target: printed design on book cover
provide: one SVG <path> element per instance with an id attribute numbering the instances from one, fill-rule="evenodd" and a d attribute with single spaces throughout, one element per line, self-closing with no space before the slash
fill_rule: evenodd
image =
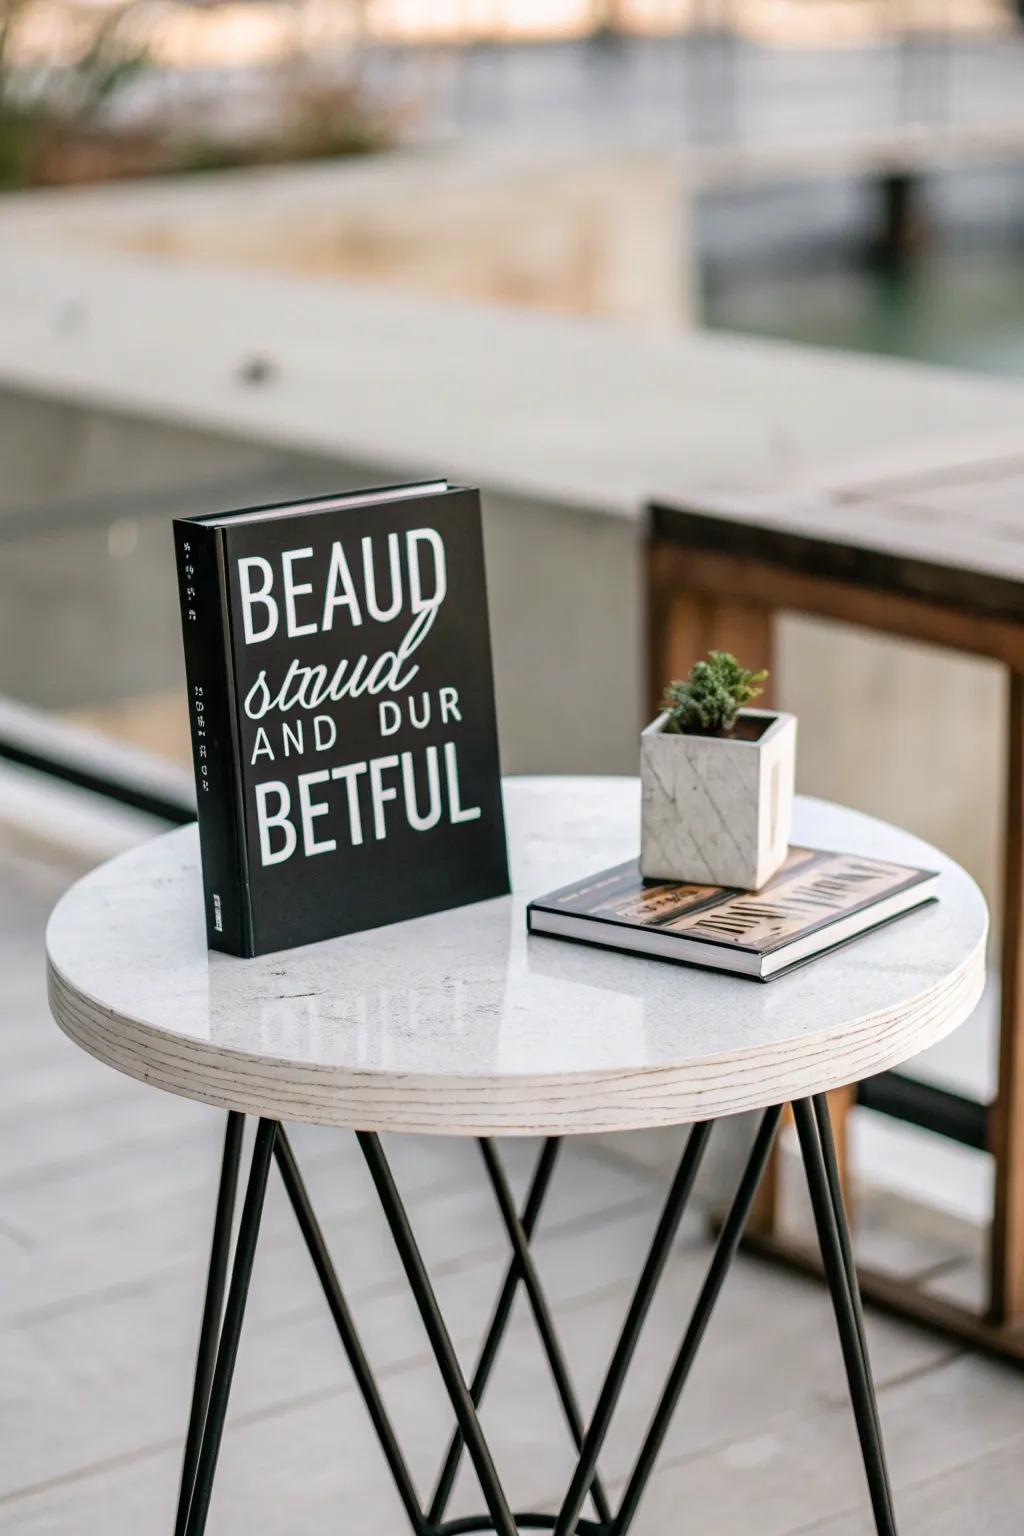
<path id="1" fill-rule="evenodd" d="M 625 927 L 646 929 L 767 954 L 895 895 L 929 877 L 926 871 L 869 857 L 792 847 L 784 864 L 757 894 L 727 888 L 665 882 L 644 882 L 635 859 L 578 882 L 532 904 L 537 907 Z"/>

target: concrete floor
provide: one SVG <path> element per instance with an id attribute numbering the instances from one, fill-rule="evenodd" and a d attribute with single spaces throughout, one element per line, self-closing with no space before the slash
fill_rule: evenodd
<path id="1" fill-rule="evenodd" d="M 42 931 L 48 908 L 81 867 L 81 856 L 0 833 L 0 1430 L 0 1532 L 46 1536 L 166 1536 L 171 1524 L 223 1123 L 216 1113 L 122 1079 L 77 1051 L 48 1019 L 42 975 Z M 679 1528 L 728 1536 L 857 1536 L 872 1529 L 828 1303 L 820 1286 L 741 1257 L 728 1284 L 635 1528 L 642 1534 Z M 209 1526 L 219 1536 L 348 1530 L 367 1536 L 399 1536 L 403 1516 L 274 1174 Z M 1024 1377 L 926 1334 L 872 1315 L 868 1322 L 903 1536 L 1004 1536 L 1024 1523 Z M 566 1145 L 536 1247 L 586 1413 L 592 1403 L 664 1190 L 664 1177 L 628 1147 L 579 1141 Z M 450 1411 L 352 1137 L 303 1128 L 293 1137 L 358 1322 L 422 1492 L 429 1492 L 450 1428 Z M 464 1363 L 470 1364 L 505 1261 L 505 1244 L 474 1145 L 445 1140 L 391 1139 L 388 1148 Z M 483 1412 L 499 1467 L 519 1507 L 556 1508 L 573 1460 L 527 1312 L 518 1306 Z M 709 1254 L 698 1216 L 687 1220 L 650 1317 L 601 1465 L 610 1490 L 622 1485 Z M 887 1201 L 870 1203 L 865 1245 L 907 1272 L 961 1273 L 947 1222 L 900 1216 Z M 506 1142 L 501 1150 L 520 1191 L 534 1147 Z M 468 1474 L 458 1486 L 451 1513 L 478 1510 L 481 1499 Z"/>

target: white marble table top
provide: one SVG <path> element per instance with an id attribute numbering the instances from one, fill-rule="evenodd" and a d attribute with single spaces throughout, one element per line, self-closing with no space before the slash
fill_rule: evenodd
<path id="1" fill-rule="evenodd" d="M 209 953 L 205 945 L 196 828 L 182 828 L 122 855 L 82 879 L 57 904 L 47 934 L 51 1006 L 64 1032 L 109 1065 L 161 1088 L 225 1108 L 288 1119 L 366 1128 L 462 1134 L 572 1133 L 680 1123 L 737 1112 L 844 1085 L 906 1060 L 958 1026 L 974 1008 L 983 984 L 987 911 L 978 887 L 956 863 L 907 833 L 826 802 L 798 800 L 794 841 L 883 857 L 940 870 L 940 901 L 768 985 L 525 934 L 524 906 L 530 897 L 637 854 L 640 785 L 631 779 L 539 778 L 505 781 L 514 895 L 252 961 Z"/>

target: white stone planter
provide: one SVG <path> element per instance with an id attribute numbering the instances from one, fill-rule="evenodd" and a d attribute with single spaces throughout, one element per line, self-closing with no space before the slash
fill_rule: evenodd
<path id="1" fill-rule="evenodd" d="M 642 814 L 641 867 L 643 877 L 757 889 L 778 869 L 786 855 L 791 831 L 797 721 L 793 715 L 768 710 L 748 709 L 740 711 L 734 736 L 722 737 L 666 733 L 667 714 L 660 715 L 641 735 Z"/>

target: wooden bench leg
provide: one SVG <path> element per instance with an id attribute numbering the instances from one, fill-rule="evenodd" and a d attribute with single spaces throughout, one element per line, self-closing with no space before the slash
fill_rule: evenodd
<path id="1" fill-rule="evenodd" d="M 708 627 L 707 603 L 702 595 L 681 588 L 675 578 L 677 551 L 654 543 L 647 548 L 647 710 L 652 714 L 657 711 L 668 681 L 685 674 L 696 659 L 706 652 Z"/>
<path id="2" fill-rule="evenodd" d="M 1012 1327 L 1024 1321 L 1024 675 L 1009 673 L 1008 729 L 1001 992 L 1001 1018 L 998 1091 L 992 1118 L 991 1149 L 995 1159 L 996 1179 L 991 1248 L 990 1318 L 996 1324 Z"/>
<path id="3" fill-rule="evenodd" d="M 686 675 L 693 663 L 713 648 L 733 652 L 745 666 L 772 669 L 774 653 L 774 610 L 768 605 L 688 588 L 685 581 L 686 551 L 654 541 L 647 548 L 647 642 L 649 707 L 657 708 L 669 680 Z M 769 679 L 763 702 L 770 704 L 772 683 Z"/>

